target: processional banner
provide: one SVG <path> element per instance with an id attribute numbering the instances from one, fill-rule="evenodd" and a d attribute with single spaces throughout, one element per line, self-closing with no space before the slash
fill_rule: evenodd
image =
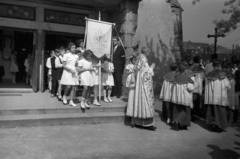
<path id="1" fill-rule="evenodd" d="M 86 19 L 86 49 L 93 51 L 94 55 L 98 57 L 99 58 L 103 56 L 105 54 L 110 55 L 111 51 L 111 47 L 112 31 L 113 24 L 101 21 L 94 20 L 90 19 Z"/>

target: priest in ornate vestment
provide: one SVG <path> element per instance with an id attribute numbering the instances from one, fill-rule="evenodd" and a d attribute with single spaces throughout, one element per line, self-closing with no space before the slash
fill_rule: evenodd
<path id="1" fill-rule="evenodd" d="M 142 47 L 141 54 L 139 54 L 137 61 L 134 67 L 135 77 L 135 87 L 134 92 L 132 96 L 133 100 L 129 100 L 128 107 L 127 116 L 128 116 L 132 117 L 131 124 L 134 126 L 144 128 L 150 130 L 156 130 L 154 118 L 155 114 L 154 97 L 153 86 L 153 82 L 152 77 L 154 74 L 153 70 L 155 66 L 155 63 L 150 66 L 149 66 L 147 58 L 148 57 L 150 53 L 150 49 L 146 47 Z"/>

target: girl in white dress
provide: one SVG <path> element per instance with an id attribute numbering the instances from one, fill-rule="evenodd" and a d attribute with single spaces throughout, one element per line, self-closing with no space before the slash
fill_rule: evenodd
<path id="1" fill-rule="evenodd" d="M 11 62 L 10 71 L 12 74 L 12 82 L 13 84 L 17 84 L 16 81 L 16 73 L 20 71 L 19 70 L 18 68 L 16 54 L 17 56 L 17 50 L 13 50 L 11 57 Z"/>
<path id="2" fill-rule="evenodd" d="M 101 106 L 101 105 L 98 100 L 99 92 L 99 69 L 100 65 L 99 64 L 99 60 L 96 56 L 92 56 L 92 60 L 94 71 L 92 72 L 93 74 L 94 86 L 93 90 L 94 94 L 94 98 L 93 103 L 95 106 Z"/>
<path id="3" fill-rule="evenodd" d="M 126 83 L 126 87 L 129 88 L 129 92 L 132 86 L 133 88 L 134 78 L 134 65 L 136 61 L 136 57 L 132 56 L 134 57 L 130 57 L 130 63 L 126 65 L 126 69 L 125 67 L 127 74 Z"/>
<path id="4" fill-rule="evenodd" d="M 90 50 L 86 50 L 83 54 L 83 59 L 79 60 L 78 63 L 78 72 L 80 73 L 81 83 L 80 85 L 84 87 L 82 94 L 82 98 L 80 106 L 84 109 L 85 108 L 89 108 L 89 106 L 87 102 L 88 97 L 89 98 L 91 91 L 91 90 L 94 85 L 93 75 L 92 72 L 94 71 L 92 63 L 91 58 L 93 54 L 94 53 Z"/>
<path id="5" fill-rule="evenodd" d="M 79 46 L 77 49 L 78 50 L 82 53 L 85 51 L 84 46 L 84 40 L 81 39 L 77 41 L 77 42 Z"/>
<path id="6" fill-rule="evenodd" d="M 76 47 L 74 43 L 69 43 L 67 52 L 64 55 L 62 60 L 63 62 L 63 69 L 64 67 L 63 73 L 62 75 L 60 84 L 62 85 L 66 85 L 65 92 L 64 90 L 63 103 L 66 104 L 67 104 L 67 100 L 66 97 L 69 91 L 71 90 L 70 96 L 70 100 L 69 105 L 76 107 L 76 105 L 73 101 L 73 97 L 75 92 L 75 87 L 80 84 L 79 83 L 77 76 L 76 66 L 78 59 L 78 55 L 74 54 L 75 47 Z"/>
<path id="7" fill-rule="evenodd" d="M 114 67 L 112 61 L 111 63 L 111 59 L 106 56 L 105 55 L 103 66 L 102 81 L 103 89 L 104 101 L 107 102 L 112 102 L 112 99 L 110 97 L 112 90 L 112 86 L 114 86 L 114 81 L 112 73 L 114 72 Z"/>
<path id="8" fill-rule="evenodd" d="M 81 96 L 82 90 L 82 86 L 78 85 L 76 88 L 76 89 L 75 93 L 74 98 L 77 98 L 77 96 Z M 77 65 L 79 61 L 83 58 L 82 55 L 81 51 L 77 49 L 75 50 L 75 54 L 77 54 L 79 58 L 77 63 Z M 80 84 L 81 82 L 81 78 L 79 73 L 78 72 L 78 78 Z"/>
<path id="9" fill-rule="evenodd" d="M 126 88 L 128 88 L 128 102 L 127 106 L 126 113 L 127 116 L 131 116 L 133 108 L 134 97 L 136 80 L 135 78 L 134 67 L 136 63 L 137 58 L 134 56 L 132 57 L 130 57 L 130 63 L 126 65 L 126 68 L 125 68 L 127 76 L 126 81 Z"/>

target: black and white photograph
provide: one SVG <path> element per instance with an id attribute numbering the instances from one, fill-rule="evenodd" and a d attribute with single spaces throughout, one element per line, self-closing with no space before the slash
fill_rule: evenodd
<path id="1" fill-rule="evenodd" d="M 0 159 L 240 159 L 240 0 L 0 0 Z"/>

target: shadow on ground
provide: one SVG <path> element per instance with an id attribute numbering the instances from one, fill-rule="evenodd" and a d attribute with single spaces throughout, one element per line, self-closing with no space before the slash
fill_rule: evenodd
<path id="1" fill-rule="evenodd" d="M 215 132 L 217 131 L 213 131 L 212 127 L 210 125 L 206 124 L 206 121 L 202 118 L 199 118 L 193 122 L 198 125 L 202 128 L 210 132 Z M 218 132 L 216 133 L 221 133 L 219 132 Z"/>
<path id="2" fill-rule="evenodd" d="M 234 147 L 234 149 L 239 150 L 240 150 L 240 142 L 238 142 L 239 140 L 238 138 L 238 140 L 234 142 L 237 146 L 238 147 Z M 235 129 L 238 129 L 236 130 L 240 132 L 240 126 L 239 126 Z M 240 135 L 239 134 L 235 134 L 235 136 L 240 138 Z"/>
<path id="3" fill-rule="evenodd" d="M 234 147 L 234 149 L 239 150 L 240 150 L 240 142 L 234 142 L 237 146 L 238 147 Z"/>
<path id="4" fill-rule="evenodd" d="M 128 102 L 128 98 L 126 97 L 124 97 L 120 99 L 123 100 L 121 101 Z"/>
<path id="5" fill-rule="evenodd" d="M 208 149 L 209 148 L 213 150 L 208 154 L 213 158 L 211 159 L 238 159 L 240 158 L 240 154 L 232 150 L 228 149 L 222 149 L 219 147 L 215 145 L 207 145 Z"/>

